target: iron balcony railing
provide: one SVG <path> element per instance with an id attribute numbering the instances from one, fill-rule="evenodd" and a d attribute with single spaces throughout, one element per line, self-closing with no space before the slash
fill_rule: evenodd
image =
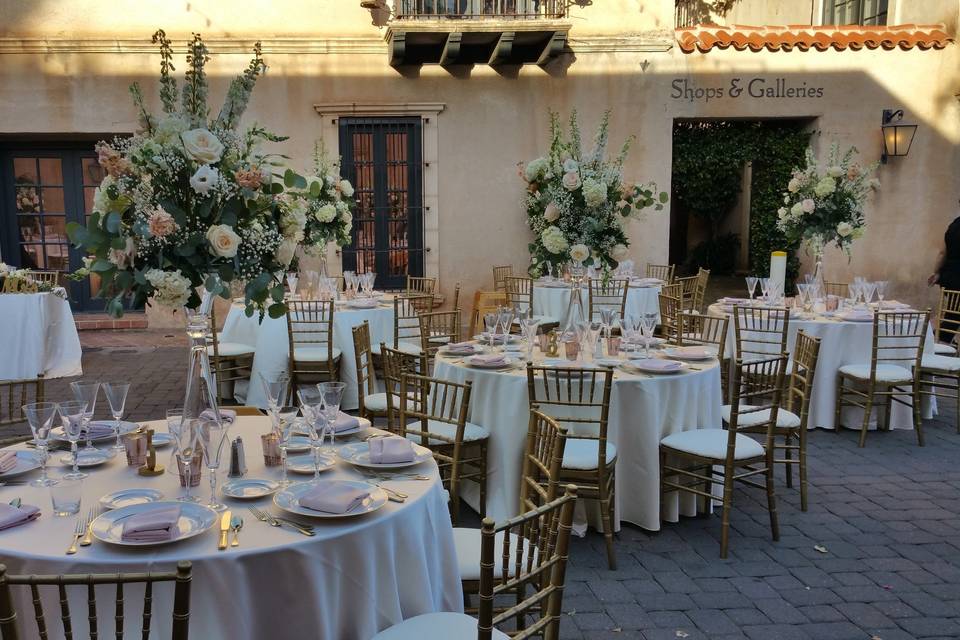
<path id="1" fill-rule="evenodd" d="M 675 7 L 675 28 L 679 29 L 681 28 L 692 27 L 705 22 L 709 22 L 710 15 L 705 3 L 701 0 L 677 0 Z"/>
<path id="2" fill-rule="evenodd" d="M 567 17 L 568 0 L 394 0 L 394 10 L 396 18 L 402 20 L 433 19 L 559 19 Z"/>

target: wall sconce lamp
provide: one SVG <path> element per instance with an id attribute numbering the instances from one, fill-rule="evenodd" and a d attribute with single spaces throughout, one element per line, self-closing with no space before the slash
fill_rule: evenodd
<path id="1" fill-rule="evenodd" d="M 883 151 L 881 157 L 881 162 L 886 164 L 888 157 L 904 156 L 908 154 L 917 129 L 918 125 L 902 122 L 904 112 L 901 108 L 896 110 L 884 110 L 882 116 Z"/>

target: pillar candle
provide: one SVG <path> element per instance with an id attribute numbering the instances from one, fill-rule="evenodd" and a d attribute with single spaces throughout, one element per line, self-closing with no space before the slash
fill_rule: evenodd
<path id="1" fill-rule="evenodd" d="M 785 251 L 773 251 L 771 255 L 769 275 L 770 286 L 770 290 L 773 291 L 775 287 L 779 295 L 785 295 L 785 276 L 787 255 Z"/>

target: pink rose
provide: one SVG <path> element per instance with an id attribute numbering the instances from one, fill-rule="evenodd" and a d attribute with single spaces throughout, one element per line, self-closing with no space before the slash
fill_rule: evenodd
<path id="1" fill-rule="evenodd" d="M 579 174 L 571 171 L 564 174 L 562 178 L 562 184 L 565 189 L 569 191 L 573 191 L 577 189 L 581 186 L 581 180 Z"/>
<path id="2" fill-rule="evenodd" d="M 811 213 L 816 209 L 816 205 L 813 199 L 804 199 L 801 203 L 801 208 L 803 212 L 807 213 Z"/>

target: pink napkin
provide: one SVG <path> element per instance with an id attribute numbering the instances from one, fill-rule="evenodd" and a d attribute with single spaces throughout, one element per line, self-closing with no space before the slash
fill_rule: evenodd
<path id="1" fill-rule="evenodd" d="M 350 302 L 349 306 L 356 308 L 373 308 L 379 305 L 378 300 L 370 298 L 365 298 L 363 299 L 355 299 Z"/>
<path id="2" fill-rule="evenodd" d="M 40 516 L 40 512 L 39 508 L 29 505 L 23 505 L 19 508 L 9 504 L 0 504 L 0 530 L 12 528 L 36 519 Z"/>
<path id="3" fill-rule="evenodd" d="M 470 359 L 470 363 L 484 366 L 494 366 L 506 364 L 506 356 L 503 354 L 480 354 L 482 355 L 477 355 Z"/>
<path id="4" fill-rule="evenodd" d="M 87 429 L 82 430 L 81 435 L 81 439 L 86 437 L 99 438 L 109 436 L 115 434 L 114 427 L 115 423 L 110 421 L 94 421 L 89 424 Z"/>
<path id="5" fill-rule="evenodd" d="M 123 541 L 144 542 L 161 542 L 172 539 L 177 530 L 181 509 L 180 505 L 171 505 L 145 511 L 132 516 L 125 520 L 121 536 Z"/>
<path id="6" fill-rule="evenodd" d="M 337 433 L 343 431 L 351 430 L 359 427 L 360 423 L 359 419 L 357 417 L 351 416 L 341 411 L 338 415 L 333 425 L 334 433 Z"/>
<path id="7" fill-rule="evenodd" d="M 236 411 L 228 409 L 221 409 L 219 412 L 221 421 L 226 424 L 232 424 L 235 420 L 237 415 Z M 206 409 L 201 413 L 199 417 L 204 420 L 213 420 L 214 416 L 212 409 Z"/>
<path id="8" fill-rule="evenodd" d="M 359 506 L 369 495 L 369 491 L 345 483 L 334 481 L 323 483 L 301 496 L 298 501 L 300 506 L 313 510 L 336 514 L 344 514 Z"/>
<path id="9" fill-rule="evenodd" d="M 748 303 L 750 300 L 746 298 L 732 297 L 723 297 L 718 300 L 719 303 L 731 305 L 737 304 Z"/>
<path id="10" fill-rule="evenodd" d="M 663 371 L 666 372 L 678 370 L 682 368 L 683 364 L 677 361 L 655 358 L 651 358 L 634 361 L 634 365 L 640 368 Z"/>
<path id="11" fill-rule="evenodd" d="M 474 347 L 473 343 L 469 342 L 458 342 L 447 345 L 447 351 L 453 353 L 457 353 L 461 354 L 466 353 L 474 353 Z"/>
<path id="12" fill-rule="evenodd" d="M 405 462 L 411 462 L 415 459 L 414 452 L 412 445 L 408 440 L 400 437 L 386 437 L 384 438 L 373 438 L 369 440 L 370 461 L 375 464 L 385 464 Z"/>
<path id="13" fill-rule="evenodd" d="M 0 473 L 4 473 L 14 468 L 17 464 L 17 456 L 15 451 L 4 451 L 0 453 Z"/>

